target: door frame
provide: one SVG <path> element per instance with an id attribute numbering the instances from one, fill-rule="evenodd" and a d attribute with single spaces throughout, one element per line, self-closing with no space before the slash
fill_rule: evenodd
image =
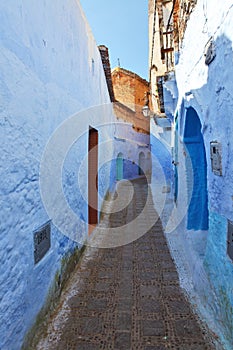
<path id="1" fill-rule="evenodd" d="M 89 128 L 88 147 L 88 225 L 89 227 L 88 232 L 90 235 L 98 222 L 98 130 L 90 126 Z"/>

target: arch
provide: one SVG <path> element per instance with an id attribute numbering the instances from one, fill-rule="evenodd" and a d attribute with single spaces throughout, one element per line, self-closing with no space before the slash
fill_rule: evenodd
<path id="1" fill-rule="evenodd" d="M 149 150 L 147 153 L 147 161 L 150 162 L 151 162 L 151 152 Z"/>
<path id="2" fill-rule="evenodd" d="M 201 123 L 197 113 L 192 107 L 189 107 L 186 112 L 184 132 L 184 142 L 188 154 L 186 160 L 186 170 L 188 190 L 188 198 L 189 202 L 187 222 L 187 229 L 202 230 L 208 230 L 208 207 L 207 184 L 207 168 L 206 155 L 203 137 L 201 130 Z"/>
<path id="3" fill-rule="evenodd" d="M 117 155 L 116 164 L 116 180 L 118 181 L 123 179 L 123 155 L 121 152 Z"/>
<path id="4" fill-rule="evenodd" d="M 145 168 L 146 166 L 145 171 L 146 175 L 151 175 L 152 171 L 152 164 L 151 153 L 152 152 L 148 151 L 146 157 L 145 164 Z"/>
<path id="5" fill-rule="evenodd" d="M 139 175 L 144 175 L 145 167 L 145 156 L 144 152 L 140 152 L 139 155 L 139 166 L 138 171 L 139 169 Z"/>

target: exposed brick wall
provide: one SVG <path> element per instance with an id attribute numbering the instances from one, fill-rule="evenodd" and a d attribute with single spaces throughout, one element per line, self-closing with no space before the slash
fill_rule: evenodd
<path id="1" fill-rule="evenodd" d="M 146 120 L 142 113 L 142 107 L 145 103 L 145 96 L 149 89 L 149 83 L 136 74 L 132 72 L 125 69 L 119 67 L 114 69 L 112 73 L 111 72 L 108 48 L 102 44 L 99 48 L 105 74 L 110 97 L 111 101 L 114 102 L 114 111 L 117 117 L 124 121 L 132 123 L 133 128 L 138 132 L 147 133 L 149 134 L 150 124 L 149 120 L 150 119 Z"/>
<path id="2" fill-rule="evenodd" d="M 145 95 L 148 90 L 149 92 L 149 85 L 147 81 L 136 74 L 125 69 L 118 67 L 112 71 L 112 79 L 115 97 L 117 101 L 118 101 L 135 111 L 137 106 L 143 106 L 145 102 Z"/>
<path id="3" fill-rule="evenodd" d="M 116 101 L 115 100 L 113 88 L 111 74 L 111 68 L 110 64 L 108 48 L 105 46 L 100 44 L 99 49 L 102 61 L 106 79 L 106 80 L 111 101 L 112 102 Z"/>
<path id="4" fill-rule="evenodd" d="M 138 117 L 138 114 L 123 104 L 119 102 L 115 102 L 114 105 L 114 111 L 117 118 L 121 120 L 132 124 L 133 129 L 137 132 L 148 134 L 150 133 L 149 130 L 149 120 L 141 117 Z"/>
<path id="5" fill-rule="evenodd" d="M 126 120 L 133 123 L 134 128 L 143 132 L 149 132 L 149 120 L 146 120 L 142 113 L 142 108 L 145 103 L 145 96 L 149 89 L 149 83 L 136 74 L 123 68 L 117 67 L 112 72 L 112 80 L 115 98 L 117 102 L 119 102 L 130 110 L 131 110 L 131 114 L 127 112 L 124 119 L 127 118 Z M 116 108 L 116 113 L 122 119 L 122 115 L 123 111 L 122 108 Z M 121 109 L 121 112 L 118 111 Z"/>
<path id="6" fill-rule="evenodd" d="M 176 0 L 173 17 L 174 27 L 174 41 L 176 50 L 178 50 L 182 42 L 188 21 L 190 17 L 190 15 L 196 6 L 197 0 Z"/>
<path id="7" fill-rule="evenodd" d="M 116 100 L 120 102 L 132 110 L 134 110 L 135 100 L 135 95 L 134 97 L 135 89 L 135 83 L 133 79 L 127 75 L 120 69 L 116 68 L 112 73 L 112 81 L 113 85 L 114 93 Z"/>
<path id="8" fill-rule="evenodd" d="M 179 16 L 180 0 L 176 0 L 174 8 L 173 19 L 173 29 L 174 33 L 173 37 L 174 41 L 174 47 L 177 52 L 179 49 Z"/>

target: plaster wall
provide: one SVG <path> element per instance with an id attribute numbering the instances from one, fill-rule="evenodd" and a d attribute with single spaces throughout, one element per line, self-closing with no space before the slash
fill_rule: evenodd
<path id="1" fill-rule="evenodd" d="M 152 165 L 151 186 L 151 191 L 155 208 L 157 212 L 160 216 L 164 229 L 166 229 L 166 226 L 169 219 L 170 211 L 172 204 L 173 195 L 172 191 L 173 185 L 172 153 L 170 142 L 170 138 L 171 130 L 167 131 L 163 130 L 163 128 L 158 126 L 155 122 L 153 118 L 151 118 L 150 123 L 150 128 L 151 132 L 150 136 L 151 152 Z"/>
<path id="2" fill-rule="evenodd" d="M 124 121 L 119 118 L 115 125 L 115 145 L 114 155 L 115 160 L 120 152 L 123 156 L 123 179 L 131 179 L 139 176 L 139 165 L 140 167 L 139 157 L 140 153 L 143 153 L 145 157 L 145 161 L 142 167 L 142 169 L 146 175 L 150 178 L 151 170 L 151 163 L 150 140 L 150 135 L 143 133 L 137 132 L 132 128 L 132 124 L 128 123 Z"/>
<path id="3" fill-rule="evenodd" d="M 0 269 L 0 348 L 4 350 L 20 348 L 25 334 L 34 322 L 37 314 L 45 302 L 51 284 L 54 280 L 55 274 L 60 271 L 62 258 L 81 245 L 87 234 L 87 203 L 81 189 L 87 192 L 87 159 L 89 126 L 95 127 L 99 132 L 99 144 L 108 141 L 108 147 L 101 148 L 99 155 L 99 165 L 106 159 L 111 159 L 113 148 L 112 142 L 113 130 L 111 122 L 114 118 L 111 108 L 96 110 L 90 107 L 110 103 L 105 77 L 99 51 L 78 1 L 72 0 L 42 1 L 13 1 L 0 3 L 0 9 L 0 127 L 1 149 L 0 172 L 1 176 L 0 191 L 1 212 Z M 72 232 L 63 232 L 54 224 L 55 216 L 65 220 L 67 212 L 56 198 L 56 187 L 51 178 L 46 192 L 53 199 L 54 217 L 46 212 L 42 198 L 39 184 L 41 160 L 52 135 L 58 135 L 53 140 L 53 151 L 47 165 L 50 170 L 52 160 L 56 166 L 56 160 L 73 138 L 70 148 L 64 155 L 64 163 L 58 177 L 62 179 L 62 187 L 66 198 L 78 221 L 73 239 L 68 235 Z M 49 220 L 51 220 L 51 249 L 38 264 L 34 264 L 33 232 Z M 111 183 L 110 171 L 111 161 L 101 167 L 99 178 L 99 194 L 104 196 Z M 62 128 L 61 123 L 65 125 L 71 115 L 75 116 L 73 120 L 75 127 Z M 64 132 L 53 134 L 58 129 Z M 77 186 L 79 169 L 81 173 Z M 103 200 L 99 197 L 99 207 Z M 107 127 L 99 126 L 106 122 Z"/>
<path id="4" fill-rule="evenodd" d="M 116 67 L 112 72 L 112 79 L 114 92 L 116 100 L 126 106 L 132 110 L 136 112 L 136 117 L 140 119 L 144 118 L 142 114 L 142 107 L 145 103 L 146 97 L 149 90 L 149 85 L 147 81 L 136 74 L 132 72 L 119 67 Z"/>
<path id="5" fill-rule="evenodd" d="M 186 261 L 189 265 L 194 283 L 194 289 L 197 293 L 203 306 L 202 310 L 207 318 L 210 313 L 216 321 L 215 325 L 219 330 L 219 334 L 227 349 L 231 349 L 233 341 L 233 310 L 232 281 L 233 265 L 227 254 L 227 220 L 233 220 L 232 202 L 233 184 L 233 145 L 232 141 L 233 125 L 231 116 L 233 104 L 233 85 L 231 77 L 233 73 L 233 29 L 232 24 L 233 8 L 231 0 L 221 3 L 216 0 L 210 2 L 199 0 L 188 22 L 176 70 L 176 76 L 179 95 L 179 100 L 177 109 L 178 115 L 178 130 L 177 134 L 178 152 L 178 192 L 177 211 L 183 213 L 185 222 L 188 203 L 184 204 L 188 189 L 184 184 L 189 187 L 187 176 L 187 167 L 183 166 L 186 162 L 187 154 L 183 141 L 185 125 L 190 122 L 186 117 L 186 108 L 193 107 L 197 113 L 201 123 L 201 130 L 205 146 L 207 165 L 207 178 L 209 217 L 209 231 L 187 231 L 182 242 L 183 250 L 189 252 Z M 210 141 L 218 141 L 221 145 L 222 169 L 222 176 L 215 175 L 211 168 Z M 210 40 L 213 40 L 216 56 L 209 65 L 205 64 L 205 54 Z"/>

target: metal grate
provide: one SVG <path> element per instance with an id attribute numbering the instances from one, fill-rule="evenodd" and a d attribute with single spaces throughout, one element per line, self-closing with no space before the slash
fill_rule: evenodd
<path id="1" fill-rule="evenodd" d="M 212 141 L 211 140 L 210 145 L 211 164 L 212 171 L 215 175 L 222 176 L 222 156 L 221 145 L 219 142 L 215 141 Z"/>
<path id="2" fill-rule="evenodd" d="M 163 89 L 164 77 L 160 76 L 161 77 L 157 77 L 157 85 L 159 101 L 160 112 L 163 113 L 165 112 L 164 101 Z"/>
<path id="3" fill-rule="evenodd" d="M 51 246 L 51 227 L 50 222 L 46 224 L 41 228 L 34 232 L 34 261 L 36 265 L 42 258 L 43 258 L 50 248 Z"/>

